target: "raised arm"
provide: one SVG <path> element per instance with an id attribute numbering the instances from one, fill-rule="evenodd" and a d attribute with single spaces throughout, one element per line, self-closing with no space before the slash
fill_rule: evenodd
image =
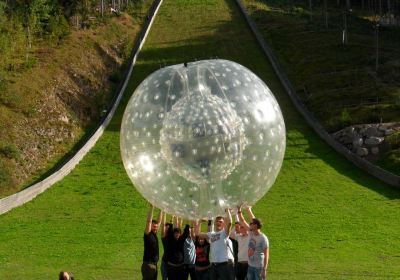
<path id="1" fill-rule="evenodd" d="M 161 209 L 157 220 L 157 224 L 159 227 L 161 223 L 164 215 L 164 213 Z"/>
<path id="2" fill-rule="evenodd" d="M 198 221 L 195 227 L 195 235 L 199 238 L 201 238 L 208 239 L 208 235 L 209 234 L 200 232 L 201 230 L 201 224 L 202 220 Z M 207 231 L 210 232 L 210 230 Z"/>
<path id="3" fill-rule="evenodd" d="M 193 220 L 192 223 L 192 227 L 190 231 L 190 236 L 193 241 L 195 241 L 198 230 L 197 231 L 198 225 L 198 220 Z"/>
<path id="4" fill-rule="evenodd" d="M 151 230 L 152 221 L 154 209 L 154 206 L 152 205 L 150 205 L 150 208 L 147 216 L 145 230 L 145 234 L 149 234 Z"/>
<path id="5" fill-rule="evenodd" d="M 163 213 L 161 221 L 161 238 L 164 238 L 166 234 L 166 213 Z"/>
<path id="6" fill-rule="evenodd" d="M 174 232 L 173 234 L 174 227 L 172 223 L 171 223 L 169 227 L 167 227 L 165 234 L 165 238 L 167 242 L 167 246 L 168 246 L 168 242 L 169 244 L 173 239 L 174 241 Z"/>
<path id="7" fill-rule="evenodd" d="M 226 214 L 225 223 L 225 231 L 228 237 L 229 236 L 230 236 L 231 229 L 232 225 L 232 218 L 231 214 L 230 209 L 225 209 Z"/>
<path id="8" fill-rule="evenodd" d="M 237 207 L 237 212 L 239 219 L 239 223 L 240 221 L 241 225 L 245 227 L 248 232 L 250 229 L 249 225 L 246 220 L 245 220 L 243 215 L 242 212 L 242 205 L 241 205 Z"/>
<path id="9" fill-rule="evenodd" d="M 253 214 L 251 206 L 246 206 L 245 209 L 247 213 L 251 220 L 255 218 L 255 215 Z"/>
<path id="10" fill-rule="evenodd" d="M 212 232 L 213 230 L 212 226 L 213 228 L 213 222 L 211 219 L 207 221 L 207 230 L 208 232 Z"/>
<path id="11" fill-rule="evenodd" d="M 183 222 L 183 218 L 181 217 L 180 219 L 178 216 L 177 221 L 177 226 L 178 228 L 182 228 Z"/>
<path id="12" fill-rule="evenodd" d="M 182 234 L 180 237 L 180 239 L 186 240 L 185 239 L 190 236 L 190 226 L 187 224 L 186 224 Z"/>
<path id="13" fill-rule="evenodd" d="M 173 226 L 173 228 L 175 228 L 179 227 L 178 217 L 174 215 L 173 214 L 171 221 L 171 222 Z"/>
<path id="14" fill-rule="evenodd" d="M 198 236 L 198 235 L 200 232 L 201 224 L 201 220 L 197 220 L 194 227 L 194 231 L 196 236 Z"/>

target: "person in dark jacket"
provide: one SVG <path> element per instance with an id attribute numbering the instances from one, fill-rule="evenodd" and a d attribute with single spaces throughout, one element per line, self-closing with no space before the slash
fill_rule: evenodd
<path id="1" fill-rule="evenodd" d="M 177 227 L 173 228 L 171 227 L 168 229 L 166 237 L 166 252 L 165 250 L 167 265 L 167 270 L 168 280 L 184 280 L 184 259 L 183 248 L 185 239 L 189 236 L 189 225 L 186 226 L 182 235 L 181 228 Z"/>
<path id="2" fill-rule="evenodd" d="M 156 280 L 158 272 L 157 269 L 157 264 L 159 257 L 159 250 L 157 234 L 158 229 L 161 221 L 162 211 L 160 211 L 160 215 L 158 220 L 153 220 L 154 205 L 151 205 L 147 218 L 146 223 L 144 234 L 144 250 L 143 261 L 141 269 L 143 280 Z"/>
<path id="3" fill-rule="evenodd" d="M 166 242 L 167 238 L 166 238 L 168 230 L 168 229 L 173 227 L 173 224 L 171 223 L 166 223 L 166 213 L 164 213 L 164 214 L 161 221 L 161 239 L 163 247 L 163 251 L 164 251 L 161 261 L 161 265 L 160 267 L 162 280 L 167 280 L 167 270 L 166 251 Z"/>

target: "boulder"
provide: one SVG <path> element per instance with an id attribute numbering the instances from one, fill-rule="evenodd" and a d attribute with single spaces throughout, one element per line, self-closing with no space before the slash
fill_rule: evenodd
<path id="1" fill-rule="evenodd" d="M 370 137 L 375 137 L 379 135 L 381 133 L 379 133 L 377 128 L 375 127 L 368 127 L 365 131 L 365 136 Z"/>
<path id="2" fill-rule="evenodd" d="M 366 148 L 360 147 L 358 148 L 357 149 L 357 155 L 361 157 L 368 155 L 368 149 Z"/>
<path id="3" fill-rule="evenodd" d="M 344 129 L 344 133 L 348 135 L 352 135 L 355 129 L 354 127 L 350 126 L 351 127 L 347 127 Z"/>
<path id="4" fill-rule="evenodd" d="M 359 147 L 363 145 L 363 141 L 364 142 L 362 137 L 356 137 L 355 139 L 354 137 L 352 144 L 354 148 Z"/>
<path id="5" fill-rule="evenodd" d="M 347 144 L 352 144 L 353 142 L 353 137 L 348 135 L 343 136 L 341 139 L 340 137 L 340 142 L 341 142 L 346 145 Z"/>
<path id="6" fill-rule="evenodd" d="M 379 131 L 384 132 L 389 128 L 385 125 L 380 125 L 378 128 Z"/>
<path id="7" fill-rule="evenodd" d="M 371 150 L 371 154 L 376 155 L 380 154 L 379 153 L 379 147 L 372 147 Z"/>
<path id="8" fill-rule="evenodd" d="M 381 144 L 384 140 L 384 138 L 380 137 L 370 137 L 368 138 L 364 141 L 365 145 L 370 146 L 375 146 Z"/>
<path id="9" fill-rule="evenodd" d="M 388 136 L 394 133 L 394 130 L 389 128 L 390 129 L 385 130 L 384 133 L 385 136 Z"/>

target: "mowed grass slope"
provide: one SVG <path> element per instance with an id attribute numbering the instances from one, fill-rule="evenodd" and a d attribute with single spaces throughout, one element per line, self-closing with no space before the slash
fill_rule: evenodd
<path id="1" fill-rule="evenodd" d="M 95 147 L 74 171 L 62 181 L 33 201 L 0 217 L 0 279 L 55 279 L 58 272 L 62 269 L 74 272 L 76 279 L 141 279 L 140 270 L 143 246 L 142 238 L 147 209 L 146 203 L 134 189 L 126 175 L 120 158 L 119 147 L 119 129 L 123 111 L 130 93 L 149 74 L 163 65 L 216 57 L 233 60 L 248 67 L 263 79 L 273 90 L 282 108 L 287 127 L 287 150 L 281 172 L 275 184 L 268 194 L 255 205 L 254 212 L 266 222 L 263 230 L 269 236 L 271 247 L 269 279 L 400 279 L 400 221 L 400 191 L 393 189 L 362 172 L 344 160 L 318 138 L 294 109 L 274 74 L 266 58 L 261 52 L 233 1 L 197 0 L 165 0 L 137 64 L 127 94 L 110 126 Z"/>

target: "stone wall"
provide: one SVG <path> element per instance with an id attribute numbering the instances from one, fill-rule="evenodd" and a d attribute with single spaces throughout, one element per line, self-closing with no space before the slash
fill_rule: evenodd
<path id="1" fill-rule="evenodd" d="M 371 162 L 373 162 L 378 159 L 380 154 L 386 149 L 386 144 L 385 139 L 389 136 L 399 131 L 400 131 L 400 123 L 381 123 L 379 124 L 362 124 L 350 126 L 332 134 L 332 137 L 351 151 Z"/>

